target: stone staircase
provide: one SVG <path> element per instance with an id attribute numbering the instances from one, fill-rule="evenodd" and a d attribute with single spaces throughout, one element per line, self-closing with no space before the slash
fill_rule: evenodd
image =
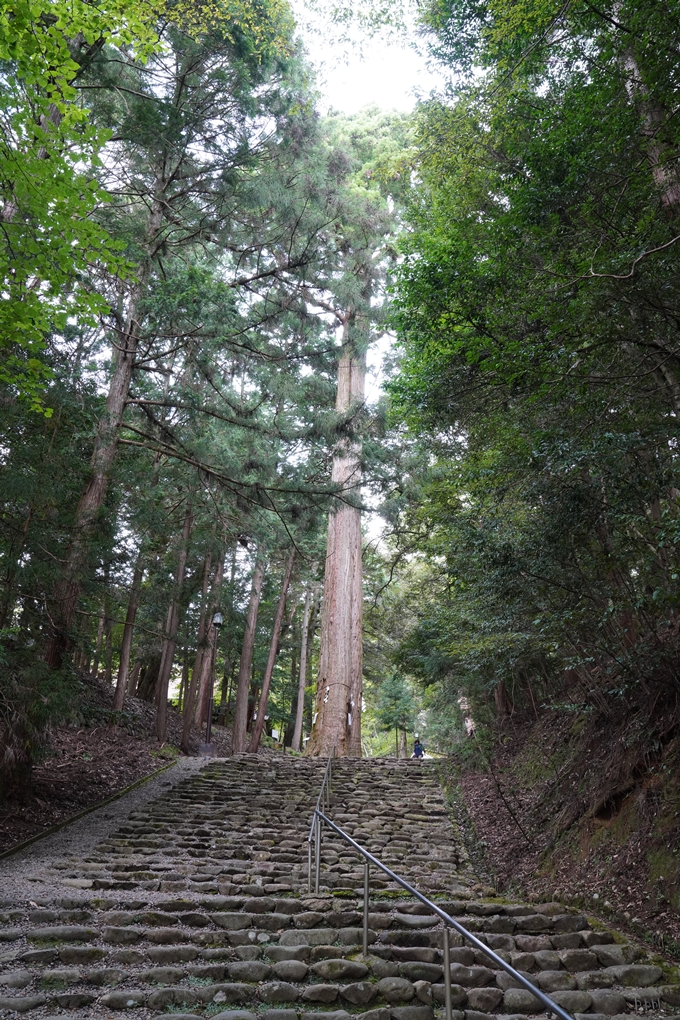
<path id="1" fill-rule="evenodd" d="M 79 1018 L 211 1017 L 226 1020 L 326 1020 L 430 1020 L 443 1014 L 442 928 L 437 918 L 384 876 L 373 872 L 368 957 L 362 955 L 363 860 L 338 837 L 324 836 L 320 893 L 307 893 L 307 834 L 325 763 L 277 755 L 243 756 L 211 763 L 135 813 L 90 852 L 50 861 L 26 876 L 31 901 L 4 901 L 0 863 L 0 1017 Z M 433 763 L 389 760 L 340 760 L 334 769 L 331 817 L 357 840 L 440 905 L 568 1011 L 595 1020 L 638 1012 L 664 1017 L 680 1013 L 680 973 L 609 930 L 595 930 L 586 917 L 555 903 L 528 906 L 482 899 L 459 834 L 450 820 Z M 451 933 L 454 1020 L 483 1020 L 510 1015 L 516 1020 L 543 1012 L 540 1002 Z"/>

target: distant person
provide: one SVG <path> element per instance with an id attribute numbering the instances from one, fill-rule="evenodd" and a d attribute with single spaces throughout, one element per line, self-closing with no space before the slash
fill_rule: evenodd
<path id="1" fill-rule="evenodd" d="M 417 759 L 421 759 L 424 757 L 425 749 L 419 738 L 420 737 L 416 737 L 412 757 Z"/>

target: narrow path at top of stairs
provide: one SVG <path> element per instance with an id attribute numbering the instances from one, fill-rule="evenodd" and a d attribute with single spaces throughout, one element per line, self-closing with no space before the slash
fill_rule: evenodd
<path id="1" fill-rule="evenodd" d="M 83 838 L 83 850 L 26 859 L 25 896 L 15 891 L 0 904 L 0 1016 L 32 1018 L 214 1017 L 224 1020 L 350 1020 L 433 1020 L 443 1007 L 442 928 L 437 918 L 383 875 L 372 875 L 368 958 L 361 955 L 362 861 L 339 837 L 323 837 L 320 894 L 307 894 L 307 833 L 326 762 L 275 755 L 244 755 L 207 764 L 145 804 L 118 805 L 122 824 L 97 843 Z M 455 825 L 451 823 L 433 763 L 343 759 L 334 767 L 331 817 L 357 840 L 442 906 L 568 1010 L 594 1020 L 644 1009 L 656 1016 L 674 1015 L 680 1005 L 680 986 L 675 973 L 608 931 L 593 931 L 586 918 L 553 903 L 536 906 L 479 901 L 471 891 L 476 882 Z M 488 1020 L 499 1015 L 525 1016 L 541 1012 L 539 1000 L 488 965 L 488 959 L 452 934 L 453 1020 Z M 4 895 L 0 861 L 0 899 Z"/>

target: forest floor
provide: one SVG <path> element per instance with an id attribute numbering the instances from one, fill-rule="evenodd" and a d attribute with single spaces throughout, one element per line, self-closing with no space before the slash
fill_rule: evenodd
<path id="1" fill-rule="evenodd" d="M 499 892 L 539 899 L 549 898 L 586 908 L 589 913 L 617 926 L 675 959 L 680 959 L 680 780 L 677 767 L 680 741 L 670 743 L 659 759 L 631 785 L 592 810 L 586 809 L 588 769 L 579 774 L 562 758 L 559 771 L 537 774 L 535 755 L 530 770 L 526 767 L 532 756 L 532 745 L 541 742 L 544 759 L 550 757 L 551 739 L 544 726 L 520 727 L 499 746 L 481 769 L 477 755 L 464 756 L 454 770 L 476 839 L 485 853 L 487 868 Z M 580 811 L 572 809 L 578 791 L 581 801 Z M 588 771 L 596 782 L 597 763 Z"/>
<path id="2" fill-rule="evenodd" d="M 179 746 L 182 728 L 181 715 L 169 708 L 168 742 L 161 747 L 154 735 L 155 707 L 137 699 L 127 699 L 122 725 L 113 727 L 106 718 L 112 699 L 112 691 L 101 681 L 87 678 L 95 711 L 88 720 L 90 724 L 59 726 L 50 733 L 39 762 L 34 766 L 32 789 L 23 801 L 6 801 L 0 804 L 0 854 L 87 809 L 99 804 L 166 765 L 180 755 Z M 230 749 L 230 733 L 221 727 L 213 727 L 213 737 L 218 755 L 227 754 Z M 198 751 L 199 733 L 192 732 L 192 746 Z"/>

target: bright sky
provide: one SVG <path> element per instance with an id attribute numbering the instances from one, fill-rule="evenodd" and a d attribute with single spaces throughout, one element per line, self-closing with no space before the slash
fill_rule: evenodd
<path id="1" fill-rule="evenodd" d="M 428 70 L 425 59 L 408 46 L 393 42 L 384 43 L 376 39 L 366 45 L 363 58 L 350 55 L 348 62 L 333 66 L 319 61 L 319 56 L 308 42 L 309 53 L 319 72 L 319 87 L 323 97 L 321 105 L 324 113 L 329 107 L 345 113 L 354 113 L 368 105 L 374 104 L 386 110 L 410 111 L 420 96 L 426 97 L 432 89 L 441 85 L 441 78 Z M 322 51 L 318 43 L 313 48 Z"/>
<path id="2" fill-rule="evenodd" d="M 442 74 L 430 70 L 424 55 L 403 39 L 387 33 L 363 40 L 361 50 L 351 51 L 346 44 L 336 44 L 334 26 L 324 22 L 316 10 L 313 15 L 303 0 L 293 0 L 299 31 L 318 76 L 317 87 L 321 94 L 320 111 L 325 114 L 330 108 L 350 115 L 371 104 L 386 110 L 411 111 L 420 97 L 426 98 L 432 90 L 443 86 Z M 366 382 L 366 397 L 370 404 L 379 398 L 381 386 L 381 361 L 390 346 L 390 337 L 382 337 L 368 353 L 368 376 Z"/>
<path id="3" fill-rule="evenodd" d="M 366 106 L 374 104 L 386 110 L 408 111 L 413 108 L 418 96 L 427 96 L 431 90 L 442 86 L 442 75 L 429 71 L 425 56 L 416 52 L 407 41 L 388 37 L 387 33 L 363 41 L 361 54 L 358 50 L 346 52 L 346 47 L 335 43 L 335 28 L 316 19 L 312 25 L 303 0 L 294 0 L 293 6 L 298 19 L 298 30 L 303 39 L 310 58 L 318 73 L 317 85 L 322 95 L 320 106 L 323 114 L 330 108 L 349 114 L 354 113 Z"/>

